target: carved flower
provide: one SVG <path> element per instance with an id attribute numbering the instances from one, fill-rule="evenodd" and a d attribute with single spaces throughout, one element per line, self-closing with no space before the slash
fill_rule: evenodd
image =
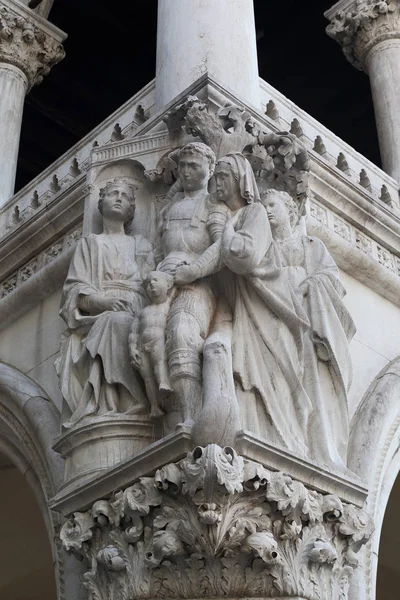
<path id="1" fill-rule="evenodd" d="M 337 560 L 337 553 L 335 549 L 332 544 L 326 541 L 322 540 L 316 540 L 313 545 L 309 552 L 310 561 L 315 563 L 322 564 L 326 563 L 330 564 Z"/>
<path id="2" fill-rule="evenodd" d="M 269 565 L 276 564 L 280 560 L 278 545 L 273 535 L 268 532 L 261 532 L 257 533 L 254 533 L 247 537 L 241 549 L 246 552 L 252 552 L 257 558 L 261 558 L 263 562 Z"/>
<path id="3" fill-rule="evenodd" d="M 92 538 L 92 528 L 95 524 L 90 512 L 83 513 L 77 512 L 72 514 L 72 516 L 63 526 L 60 532 L 60 538 L 64 546 L 65 550 L 80 550 L 84 542 Z"/>
<path id="4" fill-rule="evenodd" d="M 6 40 L 10 39 L 13 35 L 17 22 L 15 15 L 9 11 L 10 10 L 3 5 L 0 9 L 0 38 Z"/>
<path id="5" fill-rule="evenodd" d="M 121 571 L 125 569 L 126 565 L 123 557 L 120 553 L 117 547 L 110 545 L 101 550 L 97 555 L 97 559 L 99 563 L 100 563 L 109 570 L 115 572 Z"/>
<path id="6" fill-rule="evenodd" d="M 221 448 L 215 444 L 211 444 L 205 448 L 197 447 L 181 462 L 181 466 L 183 474 L 182 478 L 184 482 L 182 489 L 183 494 L 194 495 L 196 491 L 204 486 L 206 481 L 215 481 L 225 488 L 229 494 L 242 491 L 243 487 L 242 483 L 243 479 L 243 459 L 230 447 Z"/>
<path id="7" fill-rule="evenodd" d="M 151 506 L 157 506 L 161 504 L 162 500 L 161 496 L 154 483 L 154 479 L 149 477 L 142 477 L 139 482 L 128 488 L 124 491 L 125 505 L 130 511 L 136 511 L 142 515 L 148 514 Z"/>
<path id="8" fill-rule="evenodd" d="M 222 521 L 221 509 L 214 503 L 209 504 L 205 503 L 198 506 L 198 513 L 200 522 L 206 525 L 215 525 Z"/>
<path id="9" fill-rule="evenodd" d="M 34 25 L 31 21 L 27 20 L 25 20 L 23 26 L 22 37 L 24 41 L 28 44 L 32 43 L 34 41 L 35 37 L 35 29 Z"/>
<path id="10" fill-rule="evenodd" d="M 282 525 L 282 532 L 279 539 L 286 539 L 290 540 L 295 538 L 299 536 L 301 532 L 303 527 L 301 521 L 293 521 L 285 520 Z"/>

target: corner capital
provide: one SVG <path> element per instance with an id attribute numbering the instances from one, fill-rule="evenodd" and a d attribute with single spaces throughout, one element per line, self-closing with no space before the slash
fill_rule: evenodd
<path id="1" fill-rule="evenodd" d="M 400 38 L 400 4 L 395 0 L 341 0 L 324 14 L 330 22 L 326 30 L 329 36 L 338 42 L 342 47 L 343 52 L 349 62 L 359 70 L 367 70 L 366 65 L 367 58 L 370 51 L 380 43 L 389 40 L 396 40 L 396 44 Z"/>
<path id="2" fill-rule="evenodd" d="M 52 67 L 64 58 L 65 52 L 62 43 L 67 36 L 63 32 L 22 4 L 13 0 L 0 0 L 0 63 L 10 64 L 20 69 L 26 77 L 28 82 L 27 92 L 35 85 L 40 84 L 45 76 L 49 73 Z"/>

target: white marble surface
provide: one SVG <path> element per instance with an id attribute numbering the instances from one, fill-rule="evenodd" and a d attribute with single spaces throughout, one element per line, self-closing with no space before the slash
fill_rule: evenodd
<path id="1" fill-rule="evenodd" d="M 188 2 L 180 0 L 159 0 L 158 11 L 156 82 L 156 104 L 159 109 L 163 108 L 188 86 L 205 73 L 218 79 L 222 84 L 259 109 L 259 87 L 253 0 L 192 0 Z"/>
<path id="2" fill-rule="evenodd" d="M 369 53 L 366 59 L 366 64 L 369 76 L 374 106 L 383 169 L 396 180 L 400 182 L 400 137 L 398 133 L 400 129 L 400 106 L 399 102 L 400 90 L 400 39 L 392 39 L 379 42 Z"/>
<path id="3" fill-rule="evenodd" d="M 25 97 L 28 85 L 28 81 L 26 77 L 20 69 L 12 65 L 0 63 L 0 154 L 1 158 L 0 165 L 0 206 L 6 203 L 13 196 L 17 164 L 23 109 Z"/>

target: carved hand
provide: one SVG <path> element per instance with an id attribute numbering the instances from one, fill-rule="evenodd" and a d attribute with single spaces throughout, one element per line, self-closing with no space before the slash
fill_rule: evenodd
<path id="1" fill-rule="evenodd" d="M 199 268 L 194 265 L 185 265 L 177 268 L 174 277 L 174 285 L 181 286 L 189 284 L 196 280 L 200 276 Z"/>
<path id="2" fill-rule="evenodd" d="M 94 294 L 80 298 L 79 303 L 80 308 L 91 314 L 100 314 L 106 311 L 123 311 L 130 312 L 134 317 L 134 312 L 131 305 L 128 301 L 115 298 L 105 298 L 99 295 Z"/>
<path id="3" fill-rule="evenodd" d="M 131 364 L 136 368 L 140 368 L 141 361 L 140 358 L 140 354 L 139 350 L 137 346 L 132 344 L 130 347 Z"/>

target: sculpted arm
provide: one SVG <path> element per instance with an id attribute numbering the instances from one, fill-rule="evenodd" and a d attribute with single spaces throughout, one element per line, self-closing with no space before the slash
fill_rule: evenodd
<path id="1" fill-rule="evenodd" d="M 213 244 L 193 263 L 189 265 L 185 265 L 177 268 L 174 278 L 175 285 L 180 286 L 189 284 L 196 280 L 210 275 L 217 272 L 221 269 L 221 238 Z"/>

